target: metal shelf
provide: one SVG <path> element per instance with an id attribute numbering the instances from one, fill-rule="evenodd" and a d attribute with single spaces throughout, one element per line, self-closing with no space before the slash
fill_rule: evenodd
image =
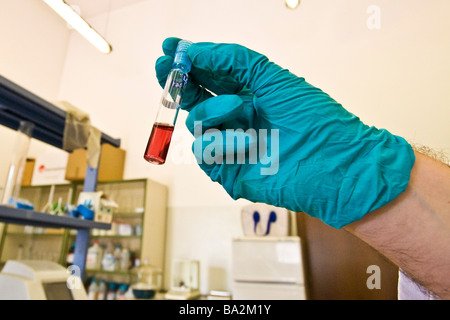
<path id="1" fill-rule="evenodd" d="M 25 120 L 35 124 L 32 137 L 36 139 L 61 149 L 62 145 L 65 124 L 66 112 L 36 95 L 17 85 L 4 77 L 0 76 L 0 124 L 15 130 L 19 129 L 19 122 Z M 116 147 L 120 147 L 120 139 L 115 139 L 103 133 L 102 132 L 101 143 L 108 143 Z"/>
<path id="2" fill-rule="evenodd" d="M 14 130 L 18 129 L 21 121 L 28 121 L 34 123 L 34 128 L 31 137 L 61 149 L 64 133 L 66 112 L 45 100 L 5 78 L 0 75 L 0 124 Z M 87 251 L 89 244 L 89 233 L 91 228 L 105 229 L 109 229 L 112 225 L 68 217 L 56 216 L 35 211 L 13 208 L 6 206 L 0 206 L 0 221 L 10 223 L 55 228 L 77 229 L 76 243 L 74 257 L 74 264 L 80 268 L 80 277 L 84 276 L 85 263 Z M 87 166 L 83 191 L 96 191 L 98 169 Z M 101 143 L 108 143 L 116 147 L 120 147 L 120 139 L 115 139 L 103 133 L 101 134 Z"/>
<path id="3" fill-rule="evenodd" d="M 31 225 L 40 227 L 55 228 L 78 229 L 89 229 L 93 228 L 109 230 L 111 226 L 110 224 L 103 223 L 64 216 L 58 216 L 30 210 L 15 208 L 3 205 L 0 205 L 0 222 L 24 225 Z"/>

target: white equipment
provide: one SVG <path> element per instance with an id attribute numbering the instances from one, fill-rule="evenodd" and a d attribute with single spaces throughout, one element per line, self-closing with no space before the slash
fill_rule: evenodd
<path id="1" fill-rule="evenodd" d="M 306 298 L 305 291 L 300 241 L 300 237 L 245 237 L 233 239 L 232 243 L 233 281 L 233 300 L 302 300 Z"/>
<path id="2" fill-rule="evenodd" d="M 72 274 L 74 270 L 73 266 L 67 269 L 56 263 L 48 261 L 30 260 L 8 260 L 0 273 L 0 300 L 83 300 L 87 299 L 87 295 L 81 280 L 78 276 Z"/>

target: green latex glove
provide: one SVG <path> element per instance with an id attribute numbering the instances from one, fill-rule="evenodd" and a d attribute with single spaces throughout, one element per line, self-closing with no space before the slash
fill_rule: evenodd
<path id="1" fill-rule="evenodd" d="M 254 202 L 266 203 L 298 212 L 302 211 L 321 220 L 332 227 L 339 228 L 360 219 L 366 214 L 390 202 L 406 189 L 415 158 L 412 148 L 403 138 L 393 135 L 387 131 L 367 126 L 324 92 L 270 61 L 263 55 L 236 44 L 193 43 L 187 51 L 193 65 L 181 108 L 190 111 L 186 121 L 187 128 L 197 135 L 193 145 L 194 153 L 201 167 L 212 180 L 219 182 L 233 199 L 244 198 Z M 159 58 L 156 64 L 156 71 L 159 82 L 163 85 L 170 69 L 178 38 L 167 38 L 163 44 L 164 56 Z M 246 142 L 234 147 L 227 138 L 231 135 L 225 129 L 239 129 L 244 132 L 234 131 L 234 135 L 247 137 Z M 259 156 L 256 164 L 250 162 L 251 151 L 256 147 L 259 152 L 268 151 Z M 230 163 L 226 158 L 233 151 L 242 163 Z M 258 135 L 251 135 L 248 128 L 253 128 Z M 223 161 L 214 162 L 222 154 Z M 203 135 L 197 134 L 201 127 Z M 265 129 L 267 137 L 261 134 Z M 223 132 L 222 139 L 217 134 Z"/>

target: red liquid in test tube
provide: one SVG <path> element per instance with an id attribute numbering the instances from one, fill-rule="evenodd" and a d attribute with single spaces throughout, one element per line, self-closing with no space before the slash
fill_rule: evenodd
<path id="1" fill-rule="evenodd" d="M 144 156 L 145 160 L 151 163 L 158 164 L 164 164 L 166 159 L 172 135 L 174 128 L 174 126 L 167 124 L 160 123 L 156 122 L 153 127 L 146 149 Z"/>
<path id="2" fill-rule="evenodd" d="M 176 52 L 172 66 L 165 84 L 164 89 L 158 109 L 157 115 L 152 130 L 144 155 L 145 160 L 153 164 L 164 164 L 167 156 L 179 109 L 181 105 L 183 93 L 189 77 L 189 72 L 192 64 L 187 54 L 187 49 L 192 44 L 190 41 L 180 40 L 177 46 Z"/>

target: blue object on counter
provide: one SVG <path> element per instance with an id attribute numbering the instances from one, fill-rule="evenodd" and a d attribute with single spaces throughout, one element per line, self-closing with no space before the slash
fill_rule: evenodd
<path id="1" fill-rule="evenodd" d="M 18 202 L 16 204 L 17 208 L 25 209 L 29 210 L 33 210 L 34 208 L 34 206 L 30 204 L 26 203 Z"/>
<path id="2" fill-rule="evenodd" d="M 20 209 L 34 210 L 34 206 L 30 201 L 23 199 L 18 199 L 16 200 L 12 197 L 11 197 L 8 202 L 11 205 L 15 206 Z"/>
<path id="3" fill-rule="evenodd" d="M 66 215 L 70 217 L 78 218 L 80 215 L 80 214 L 77 210 L 77 206 L 71 204 L 67 204 L 65 205 L 66 211 Z"/>
<path id="4" fill-rule="evenodd" d="M 94 218 L 94 214 L 95 212 L 84 205 L 81 204 L 77 206 L 77 210 L 80 215 L 86 220 L 93 220 Z"/>
<path id="5" fill-rule="evenodd" d="M 80 216 L 80 212 L 76 209 L 73 209 L 68 211 L 68 215 L 72 217 L 77 218 Z"/>

